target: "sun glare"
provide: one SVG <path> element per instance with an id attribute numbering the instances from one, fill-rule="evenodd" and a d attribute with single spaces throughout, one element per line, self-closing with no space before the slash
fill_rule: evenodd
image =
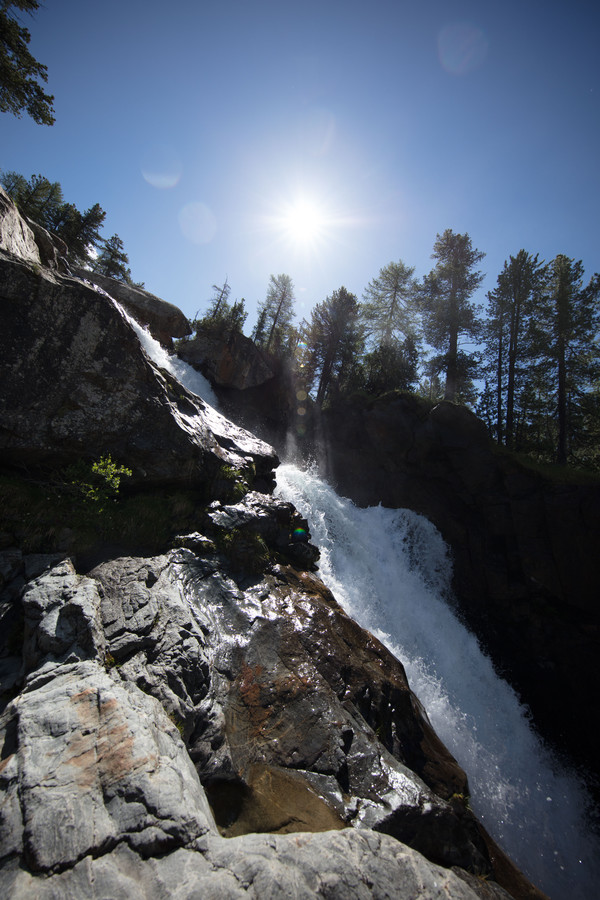
<path id="1" fill-rule="evenodd" d="M 343 213 L 334 206 L 330 194 L 300 189 L 284 197 L 280 195 L 269 202 L 270 212 L 259 219 L 260 226 L 280 248 L 304 259 L 323 257 L 340 241 L 343 231 L 357 224 L 359 220 L 348 213 Z"/>
<path id="2" fill-rule="evenodd" d="M 294 243 L 301 244 L 317 243 L 324 235 L 326 224 L 326 217 L 324 212 L 314 200 L 303 198 L 294 202 L 282 215 L 282 225 L 287 237 Z"/>

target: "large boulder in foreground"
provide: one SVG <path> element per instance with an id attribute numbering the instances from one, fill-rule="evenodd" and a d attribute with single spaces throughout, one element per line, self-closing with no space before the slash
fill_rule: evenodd
<path id="1" fill-rule="evenodd" d="M 5 589 L 0 595 L 0 670 L 4 711 L 0 716 L 0 890 L 10 897 L 137 896 L 151 898 L 237 897 L 310 898 L 439 898 L 505 900 L 509 895 L 489 877 L 498 872 L 514 898 L 542 898 L 492 843 L 455 791 L 467 791 L 465 775 L 434 735 L 409 688 L 401 664 L 344 614 L 314 575 L 275 562 L 280 533 L 288 534 L 297 516 L 291 505 L 253 493 L 237 505 L 212 504 L 201 532 L 181 538 L 180 548 L 160 557 L 109 559 L 84 576 L 68 560 L 7 557 Z M 265 535 L 261 553 L 273 554 L 270 563 L 256 559 L 251 577 L 252 533 Z M 11 586 L 32 575 L 16 596 Z"/>
<path id="2" fill-rule="evenodd" d="M 77 279 L 41 269 L 0 252 L 0 356 L 4 365 L 0 397 L 0 464 L 32 467 L 63 465 L 78 458 L 95 459 L 106 453 L 133 468 L 133 483 L 179 483 L 183 485 L 202 485 L 224 465 L 249 470 L 269 483 L 277 458 L 272 448 L 226 420 L 147 357 L 130 322 L 108 296 Z"/>

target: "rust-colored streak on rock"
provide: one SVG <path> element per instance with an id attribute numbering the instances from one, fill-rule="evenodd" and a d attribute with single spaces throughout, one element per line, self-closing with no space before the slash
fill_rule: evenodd
<path id="1" fill-rule="evenodd" d="M 150 756 L 134 757 L 134 736 L 121 713 L 119 705 L 115 698 L 103 699 L 100 692 L 93 689 L 88 689 L 71 697 L 83 730 L 69 742 L 67 764 L 75 766 L 80 770 L 76 781 L 83 787 L 89 787 L 97 781 L 106 787 L 120 781 L 133 772 L 147 766 Z"/>

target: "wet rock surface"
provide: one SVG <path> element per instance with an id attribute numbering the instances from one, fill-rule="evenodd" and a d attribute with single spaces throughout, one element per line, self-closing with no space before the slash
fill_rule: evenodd
<path id="1" fill-rule="evenodd" d="M 0 612 L 19 607 L 23 625 L 15 675 L 0 720 L 0 886 L 9 896 L 85 897 L 92 888 L 104 896 L 125 895 L 135 882 L 138 896 L 288 896 L 292 884 L 305 897 L 403 897 L 419 886 L 423 897 L 507 896 L 493 880 L 486 896 L 455 875 L 465 869 L 489 877 L 503 858 L 458 797 L 468 790 L 466 776 L 433 732 L 407 683 L 402 665 L 374 638 L 346 616 L 314 573 L 284 563 L 283 518 L 286 513 L 288 542 L 300 518 L 291 505 L 252 493 L 237 505 L 212 505 L 207 530 L 184 538 L 179 548 L 157 557 L 109 559 L 86 574 L 77 573 L 71 561 L 37 557 L 28 568 L 37 575 L 22 585 L 27 559 L 3 553 L 5 579 Z M 235 549 L 226 539 L 253 523 L 268 553 L 254 569 L 240 568 Z M 512 896 L 539 896 L 514 869 Z"/>

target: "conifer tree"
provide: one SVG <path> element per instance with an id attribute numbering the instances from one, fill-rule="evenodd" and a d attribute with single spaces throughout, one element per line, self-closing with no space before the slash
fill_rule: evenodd
<path id="1" fill-rule="evenodd" d="M 1 174 L 0 179 L 7 192 L 22 214 L 60 237 L 67 244 L 69 260 L 75 264 L 82 265 L 89 262 L 90 248 L 99 246 L 101 242 L 100 230 L 106 215 L 99 203 L 82 213 L 72 204 L 64 202 L 62 188 L 59 182 L 53 182 L 41 175 L 34 175 L 28 180 L 19 173 L 8 171 Z"/>
<path id="2" fill-rule="evenodd" d="M 583 285 L 584 269 L 582 263 L 560 254 L 549 264 L 544 301 L 537 313 L 535 321 L 540 359 L 543 371 L 547 373 L 549 388 L 554 398 L 558 427 L 556 446 L 556 459 L 559 464 L 566 464 L 577 432 L 582 402 L 586 394 L 591 392 L 595 382 L 600 376 L 600 348 L 598 342 L 598 329 L 600 325 L 600 275 L 595 274 L 586 286 Z"/>
<path id="3" fill-rule="evenodd" d="M 356 296 L 342 287 L 312 309 L 311 322 L 306 324 L 303 333 L 307 347 L 305 372 L 306 382 L 309 387 L 317 384 L 316 401 L 320 407 L 335 389 L 342 389 L 363 348 L 362 330 L 359 321 L 359 306 Z"/>
<path id="4" fill-rule="evenodd" d="M 128 256 L 125 252 L 123 243 L 119 236 L 116 234 L 104 241 L 104 245 L 102 250 L 95 261 L 92 267 L 93 271 L 110 278 L 132 284 L 131 272 L 127 265 L 129 261 Z"/>
<path id="5" fill-rule="evenodd" d="M 9 112 L 19 118 L 24 110 L 37 124 L 51 125 L 55 122 L 53 104 L 54 97 L 45 93 L 40 82 L 47 83 L 47 67 L 36 60 L 29 51 L 30 33 L 18 20 L 15 9 L 32 14 L 40 7 L 38 0 L 4 0 L 0 5 L 0 112 Z"/>
<path id="6" fill-rule="evenodd" d="M 281 274 L 277 276 L 271 275 L 266 298 L 258 310 L 258 321 L 253 334 L 255 342 L 266 350 L 272 352 L 277 353 L 288 349 L 290 333 L 294 311 L 294 290 L 292 281 L 289 275 Z"/>
<path id="7" fill-rule="evenodd" d="M 495 395 L 495 416 L 494 431 L 498 442 L 512 449 L 515 445 L 515 433 L 518 396 L 533 362 L 531 343 L 528 339 L 530 322 L 540 301 L 540 296 L 544 275 L 544 267 L 538 258 L 521 249 L 516 256 L 510 256 L 498 277 L 496 289 L 488 293 L 487 317 L 482 329 L 485 345 L 484 355 L 487 361 L 487 391 Z"/>
<path id="8" fill-rule="evenodd" d="M 439 359 L 446 373 L 445 399 L 454 400 L 459 392 L 461 381 L 465 382 L 470 361 L 466 354 L 458 349 L 461 337 L 476 337 L 478 329 L 477 311 L 470 299 L 483 280 L 483 274 L 475 268 L 486 254 L 473 248 L 469 234 L 457 234 L 448 228 L 442 235 L 437 235 L 432 256 L 437 262 L 434 268 L 424 279 L 421 308 L 423 312 L 425 338 L 440 354 Z"/>
<path id="9" fill-rule="evenodd" d="M 414 267 L 408 267 L 401 261 L 390 263 L 381 269 L 378 276 L 371 281 L 364 292 L 361 316 L 365 329 L 365 334 L 372 349 L 389 345 L 395 340 L 411 339 L 416 342 L 417 330 L 417 303 L 419 292 L 419 285 L 414 276 Z"/>

